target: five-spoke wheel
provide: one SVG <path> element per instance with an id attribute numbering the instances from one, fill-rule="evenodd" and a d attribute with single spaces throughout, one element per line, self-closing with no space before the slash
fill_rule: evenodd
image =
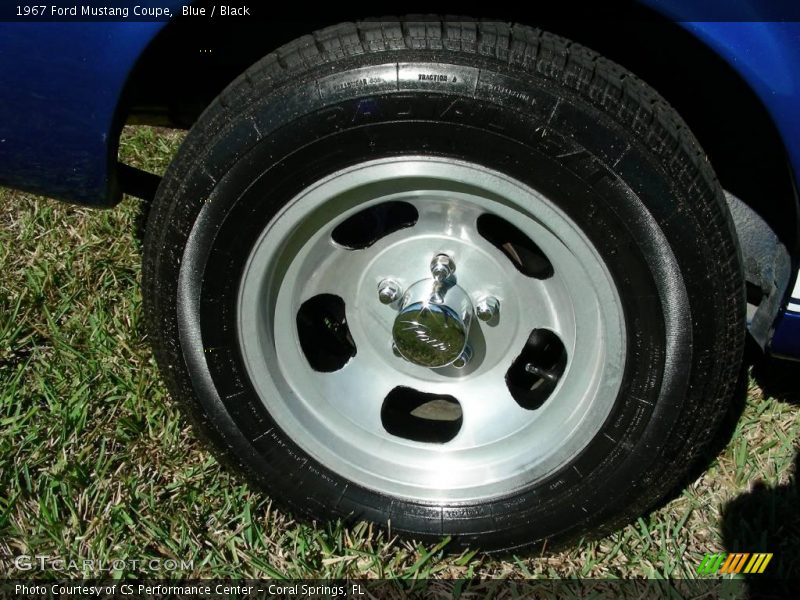
<path id="1" fill-rule="evenodd" d="M 326 466 L 368 487 L 417 500 L 472 500 L 513 490 L 542 478 L 586 445 L 607 417 L 619 388 L 625 358 L 625 328 L 617 290 L 597 252 L 573 222 L 548 199 L 513 179 L 476 164 L 422 157 L 404 157 L 368 162 L 344 169 L 302 191 L 267 225 L 249 257 L 240 289 L 238 315 L 241 348 L 250 378 L 275 421 L 307 452 Z M 474 318 L 478 306 L 484 319 Z"/>

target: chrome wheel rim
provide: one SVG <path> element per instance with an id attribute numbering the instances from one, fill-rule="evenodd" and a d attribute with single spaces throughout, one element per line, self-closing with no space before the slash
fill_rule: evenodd
<path id="1" fill-rule="evenodd" d="M 240 347 L 252 385 L 279 427 L 307 453 L 330 470 L 364 487 L 405 499 L 424 501 L 474 501 L 505 495 L 549 476 L 578 454 L 600 430 L 620 390 L 625 358 L 625 326 L 618 292 L 605 263 L 583 232 L 551 201 L 515 179 L 473 163 L 430 157 L 411 156 L 370 161 L 339 171 L 305 189 L 284 206 L 265 227 L 247 259 L 239 290 L 237 320 Z M 398 308 L 379 300 L 378 288 L 389 278 L 405 289 L 430 277 L 430 257 L 443 253 L 455 259 L 457 284 L 479 305 L 483 297 L 499 300 L 499 316 L 485 322 L 474 318 L 469 334 L 471 358 L 465 367 L 430 368 L 404 360 L 393 347 L 392 329 Z M 312 367 L 301 343 L 297 316 L 305 302 L 321 295 L 341 297 L 355 354 L 340 368 L 326 373 Z M 390 433 L 385 425 L 386 396 L 399 388 L 456 399 L 460 412 L 458 432 L 449 440 L 432 443 Z M 508 389 L 509 367 L 519 358 L 534 330 L 555 333 L 567 359 L 544 404 L 533 408 L 521 406 Z M 361 249 L 346 248 L 332 238 L 336 227 L 360 211 L 391 202 L 410 204 L 418 215 L 413 225 L 393 231 Z M 504 252 L 479 232 L 478 220 L 488 214 L 514 226 L 536 244 L 553 268 L 547 278 L 525 276 Z"/>

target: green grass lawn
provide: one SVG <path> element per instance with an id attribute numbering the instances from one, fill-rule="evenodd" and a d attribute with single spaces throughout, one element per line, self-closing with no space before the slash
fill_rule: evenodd
<path id="1" fill-rule="evenodd" d="M 30 575 L 15 569 L 11 556 L 34 553 L 68 560 L 173 558 L 194 563 L 190 570 L 155 573 L 143 568 L 142 575 L 222 577 L 463 577 L 468 576 L 692 577 L 705 552 L 766 550 L 775 553 L 770 573 L 799 576 L 800 533 L 797 488 L 792 480 L 800 430 L 800 407 L 795 403 L 769 397 L 751 381 L 744 410 L 731 439 L 707 471 L 664 507 L 605 539 L 584 542 L 556 554 L 489 557 L 477 552 L 449 555 L 445 543 L 429 546 L 401 541 L 362 525 L 349 529 L 338 524 L 300 522 L 274 508 L 268 497 L 247 487 L 238 477 L 224 470 L 197 440 L 168 397 L 144 335 L 140 289 L 140 254 L 134 233 L 139 201 L 129 197 L 114 210 L 91 210 L 0 188 L 0 576 Z M 161 173 L 183 137 L 173 132 L 141 127 L 126 129 L 120 153 L 127 162 Z"/>

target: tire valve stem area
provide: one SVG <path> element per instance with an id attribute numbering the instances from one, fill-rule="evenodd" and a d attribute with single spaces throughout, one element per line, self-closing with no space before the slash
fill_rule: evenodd
<path id="1" fill-rule="evenodd" d="M 524 409 L 535 410 L 542 406 L 554 391 L 565 371 L 567 362 L 567 354 L 563 342 L 555 333 L 546 329 L 535 329 L 530 335 L 521 353 L 514 361 L 506 374 L 506 384 L 514 400 Z"/>
<path id="2" fill-rule="evenodd" d="M 556 373 L 546 370 L 532 363 L 525 364 L 525 371 L 534 375 L 549 382 L 553 383 L 557 382 L 559 377 Z"/>

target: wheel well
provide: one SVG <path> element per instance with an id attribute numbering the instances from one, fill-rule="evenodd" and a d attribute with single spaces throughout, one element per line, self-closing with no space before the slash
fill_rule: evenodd
<path id="1" fill-rule="evenodd" d="M 683 28 L 643 8 L 630 7 L 604 21 L 581 19 L 536 22 L 528 16 L 501 9 L 489 17 L 534 25 L 572 39 L 623 65 L 658 90 L 682 115 L 705 149 L 724 188 L 747 203 L 766 221 L 793 255 L 798 245 L 798 208 L 793 178 L 781 138 L 764 106 L 746 83 L 724 60 Z M 301 18 L 270 21 L 235 21 L 221 25 L 219 21 L 177 19 L 164 28 L 142 56 L 129 79 L 122 107 L 129 123 L 142 123 L 189 128 L 219 92 L 255 61 L 289 41 L 336 22 L 359 19 L 369 15 L 341 14 L 338 18 L 317 21 Z M 435 11 L 437 3 L 426 5 L 426 11 Z"/>

